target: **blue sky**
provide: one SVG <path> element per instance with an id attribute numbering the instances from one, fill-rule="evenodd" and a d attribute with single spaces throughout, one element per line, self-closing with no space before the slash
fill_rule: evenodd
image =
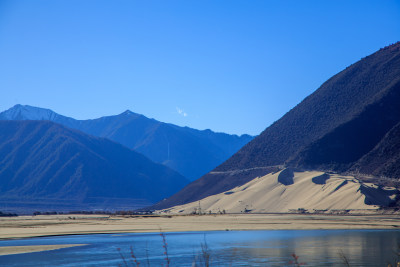
<path id="1" fill-rule="evenodd" d="M 0 0 L 0 111 L 19 103 L 49 108 L 59 113 L 79 119 L 85 119 L 120 113 L 127 109 L 162 121 L 190 127 L 240 134 L 245 133 L 256 135 L 278 119 L 321 85 L 328 78 L 365 56 L 389 44 L 400 40 L 400 1 L 343 1 L 339 0 L 329 1 L 236 1 L 232 0 L 198 1 L 128 1 L 75 0 L 41 1 Z"/>

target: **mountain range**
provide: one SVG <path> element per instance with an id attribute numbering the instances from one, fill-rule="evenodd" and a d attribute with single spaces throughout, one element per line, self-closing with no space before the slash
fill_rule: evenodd
<path id="1" fill-rule="evenodd" d="M 70 128 L 79 130 L 83 132 L 94 136 L 106 138 L 119 143 L 144 155 L 155 162 L 163 164 L 177 171 L 190 180 L 194 180 L 205 174 L 226 160 L 244 145 L 254 138 L 245 134 L 240 136 L 214 132 L 210 130 L 198 130 L 187 127 L 182 127 L 167 123 L 160 122 L 132 112 L 128 110 L 118 115 L 102 117 L 97 119 L 85 120 L 78 120 L 58 114 L 49 109 L 40 108 L 27 105 L 15 105 L 15 106 L 1 113 L 0 114 L 0 120 L 45 120 L 52 121 Z"/>
<path id="2" fill-rule="evenodd" d="M 164 209 L 191 212 L 203 202 L 212 210 L 220 210 L 230 206 L 231 212 L 246 211 L 252 206 L 255 210 L 285 212 L 306 206 L 310 209 L 322 208 L 328 210 L 335 206 L 345 210 L 350 206 L 359 209 L 377 209 L 381 205 L 399 205 L 399 191 L 387 185 L 400 185 L 400 42 L 381 49 L 353 64 L 326 81 L 313 93 L 253 139 L 248 135 L 238 136 L 216 133 L 209 130 L 201 131 L 160 122 L 129 111 L 119 115 L 90 120 L 77 120 L 60 115 L 50 110 L 18 105 L 0 114 L 0 160 L 1 193 L 0 204 L 34 200 L 43 203 L 61 203 L 65 198 L 71 203 L 109 204 L 114 207 L 127 199 L 128 207 L 135 203 L 137 207 L 161 201 L 147 209 Z M 213 170 L 187 185 L 177 193 L 172 193 L 187 184 L 185 178 L 167 167 L 174 168 L 192 180 L 216 166 Z M 313 205 L 303 199 L 311 189 L 317 197 L 312 199 Z M 280 203 L 280 209 L 275 209 L 272 203 Z M 145 156 L 165 166 L 154 163 Z M 244 207 L 243 197 L 248 201 Z M 246 143 L 238 152 L 234 151 Z M 333 193 L 339 197 L 331 198 Z"/>
<path id="3" fill-rule="evenodd" d="M 0 121 L 0 206 L 4 209 L 11 209 L 20 211 L 45 210 L 53 209 L 57 210 L 94 209 L 133 209 L 152 204 L 174 193 L 188 183 L 188 180 L 176 172 L 163 165 L 154 163 L 143 155 L 107 139 L 94 137 L 49 121 Z"/>
<path id="4" fill-rule="evenodd" d="M 314 92 L 242 148 L 229 159 L 209 173 L 188 185 L 175 195 L 153 207 L 157 209 L 179 205 L 199 200 L 209 196 L 221 193 L 246 183 L 257 177 L 289 167 L 305 170 L 317 170 L 326 172 L 349 173 L 356 174 L 360 180 L 372 177 L 380 177 L 382 182 L 400 179 L 400 42 L 381 49 L 360 60 L 326 81 Z"/>

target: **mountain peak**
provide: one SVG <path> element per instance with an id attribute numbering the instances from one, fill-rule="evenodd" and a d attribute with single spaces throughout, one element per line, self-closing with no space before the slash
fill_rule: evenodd
<path id="1" fill-rule="evenodd" d="M 40 108 L 27 105 L 16 104 L 16 105 L 5 111 L 0 113 L 0 119 L 5 120 L 50 120 L 56 116 L 58 115 L 58 114 L 49 109 Z"/>
<path id="2" fill-rule="evenodd" d="M 133 117 L 140 116 L 144 116 L 140 114 L 138 114 L 136 113 L 131 111 L 131 110 L 128 109 L 118 115 L 117 116 Z"/>
<path id="3" fill-rule="evenodd" d="M 135 113 L 128 109 L 127 110 L 122 113 L 122 114 L 126 115 L 130 115 L 135 114 Z"/>
<path id="4" fill-rule="evenodd" d="M 41 109 L 39 108 L 28 105 L 17 104 L 12 107 L 7 110 L 16 110 L 31 109 Z"/>

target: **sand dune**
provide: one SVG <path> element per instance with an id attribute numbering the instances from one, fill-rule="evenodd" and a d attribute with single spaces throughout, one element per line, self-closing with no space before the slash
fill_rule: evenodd
<path id="1" fill-rule="evenodd" d="M 206 213 L 210 212 L 214 213 L 221 212 L 232 213 L 249 212 L 256 213 L 279 212 L 300 212 L 304 211 L 313 213 L 318 212 L 338 212 L 348 210 L 364 213 L 370 211 L 376 210 L 381 206 L 387 206 L 394 200 L 398 191 L 393 188 L 381 188 L 376 185 L 368 183 L 362 183 L 353 177 L 315 171 L 310 171 L 298 172 L 291 169 L 285 169 L 277 173 L 270 174 L 256 178 L 245 184 L 228 191 L 202 199 L 202 200 L 164 210 L 160 213 L 185 214 L 189 214 L 200 210 Z"/>

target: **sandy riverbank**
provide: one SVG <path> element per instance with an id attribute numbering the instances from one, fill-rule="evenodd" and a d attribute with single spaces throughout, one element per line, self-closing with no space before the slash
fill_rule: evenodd
<path id="1" fill-rule="evenodd" d="M 0 239 L 21 238 L 57 235 L 86 234 L 100 233 L 149 232 L 160 232 L 195 231 L 234 230 L 271 230 L 294 229 L 400 229 L 400 215 L 318 215 L 296 214 L 228 214 L 222 215 L 182 216 L 118 216 L 96 215 L 50 215 L 7 217 L 0 218 Z"/>
<path id="2" fill-rule="evenodd" d="M 227 214 L 222 215 L 182 216 L 119 216 L 97 215 L 50 215 L 7 217 L 0 217 L 0 239 L 25 238 L 42 236 L 84 234 L 107 233 L 157 232 L 161 230 L 165 232 L 194 231 L 237 230 L 273 230 L 296 229 L 400 229 L 400 215 L 318 215 L 296 214 Z M 0 255 L 14 254 L 34 252 L 72 247 L 76 245 L 53 245 L 49 246 L 30 246 L 0 247 Z"/>
<path id="3" fill-rule="evenodd" d="M 44 251 L 53 250 L 72 247 L 80 246 L 84 246 L 86 244 L 65 244 L 61 245 L 42 245 L 22 246 L 8 246 L 0 247 L 0 256 L 5 255 L 19 254 L 24 253 L 28 253 Z"/>

